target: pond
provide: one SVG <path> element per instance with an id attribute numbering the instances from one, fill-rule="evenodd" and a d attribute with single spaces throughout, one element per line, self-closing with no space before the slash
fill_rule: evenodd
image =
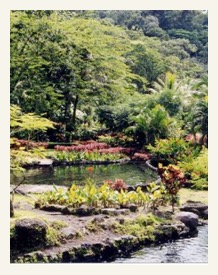
<path id="1" fill-rule="evenodd" d="M 131 264 L 138 263 L 136 264 L 151 263 L 208 263 L 208 226 L 206 225 L 204 226 L 198 227 L 198 236 L 196 237 L 185 239 L 180 239 L 174 242 L 171 242 L 164 244 L 152 247 L 147 247 L 140 250 L 136 252 L 131 254 L 128 258 L 119 258 L 114 261 L 116 263 L 127 263 Z"/>
<path id="2" fill-rule="evenodd" d="M 81 184 L 83 184 L 86 179 L 90 177 L 94 179 L 97 184 L 101 184 L 104 180 L 108 180 L 123 179 L 127 184 L 132 185 L 142 182 L 142 183 L 151 182 L 157 179 L 157 174 L 146 167 L 145 163 L 125 163 L 121 164 L 95 165 L 66 166 L 50 167 L 45 167 L 38 169 L 27 169 L 25 173 L 26 177 L 25 184 L 50 184 L 70 186 L 74 182 Z M 11 184 L 16 184 L 20 179 L 11 174 Z M 92 173 L 89 172 L 89 167 L 92 167 Z"/>

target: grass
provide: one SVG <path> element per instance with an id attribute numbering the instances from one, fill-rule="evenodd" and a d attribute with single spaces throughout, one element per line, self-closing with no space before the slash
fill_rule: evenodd
<path id="1" fill-rule="evenodd" d="M 10 218 L 11 222 L 18 220 L 16 219 L 31 218 L 36 218 L 40 216 L 38 214 L 33 212 L 34 211 L 22 210 L 15 209 L 15 213 L 14 217 Z M 40 218 L 42 217 L 41 215 Z"/>
<path id="2" fill-rule="evenodd" d="M 180 200 L 180 204 L 184 204 L 187 200 L 199 201 L 203 203 L 208 204 L 208 191 L 200 190 L 195 190 L 184 188 L 182 188 L 179 192 Z"/>
<path id="3" fill-rule="evenodd" d="M 155 227 L 163 223 L 163 220 L 151 214 L 147 214 L 149 215 L 142 215 L 138 216 L 135 220 L 130 219 L 126 219 L 122 225 L 118 222 L 114 222 L 112 225 L 112 231 L 119 234 L 124 235 L 132 235 L 136 237 L 143 238 L 147 237 L 146 238 L 150 240 L 155 240 L 154 235 Z"/>
<path id="4" fill-rule="evenodd" d="M 34 206 L 35 202 L 39 196 L 41 194 L 31 194 L 31 196 L 26 196 L 18 194 L 15 194 L 14 197 L 14 203 L 22 203 L 24 202 L 29 204 L 33 206 Z"/>

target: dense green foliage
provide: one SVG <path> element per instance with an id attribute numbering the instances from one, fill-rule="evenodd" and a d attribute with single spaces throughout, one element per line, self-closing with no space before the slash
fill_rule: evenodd
<path id="1" fill-rule="evenodd" d="M 169 163 L 180 164 L 185 173 L 189 175 L 198 188 L 204 188 L 207 177 L 207 154 L 205 149 L 201 152 L 202 146 L 208 146 L 208 89 L 207 66 L 208 15 L 205 11 L 183 10 L 87 11 L 26 11 L 11 11 L 11 84 L 11 137 L 26 140 L 71 143 L 77 140 L 99 140 L 114 146 L 129 146 L 143 150 L 146 146 L 154 154 L 160 162 L 164 159 Z M 115 160 L 123 155 L 88 152 L 57 152 L 55 158 L 59 160 Z M 22 161 L 16 158 L 16 152 L 12 152 L 12 167 L 18 166 L 31 152 L 27 148 L 20 153 Z M 194 135 L 192 144 L 184 141 L 186 135 Z"/>
<path id="2" fill-rule="evenodd" d="M 153 143 L 155 138 L 167 138 L 175 134 L 177 129 L 182 128 L 188 132 L 200 132 L 207 135 L 207 100 L 202 99 L 199 93 L 194 92 L 204 89 L 204 95 L 208 96 L 202 81 L 207 74 L 206 68 L 207 62 L 207 14 L 200 11 L 11 11 L 11 104 L 19 105 L 24 113 L 34 113 L 56 122 L 55 129 L 50 129 L 36 138 L 42 141 L 47 140 L 65 142 L 71 141 L 76 138 L 81 139 L 95 138 L 99 135 L 115 132 L 127 132 L 128 136 L 141 146 L 145 143 Z M 189 109 L 194 103 L 195 109 Z"/>
<path id="3" fill-rule="evenodd" d="M 128 11 L 115 11 L 94 11 L 94 17 L 98 17 L 107 22 L 110 22 L 115 24 L 124 26 L 131 30 L 141 30 L 146 36 L 153 37 L 158 37 L 163 40 L 167 40 L 173 37 L 176 44 L 178 49 L 180 41 L 184 41 L 182 45 L 185 55 L 185 51 L 196 57 L 203 62 L 207 63 L 207 50 L 208 44 L 207 40 L 208 30 L 208 15 L 206 12 L 190 10 L 150 10 Z M 184 42 L 187 41 L 186 44 Z"/>
<path id="4" fill-rule="evenodd" d="M 177 164 L 185 175 L 187 180 L 191 183 L 193 188 L 200 189 L 208 189 L 208 150 L 205 146 L 201 147 L 201 145 L 191 143 L 179 138 L 169 138 L 171 139 L 156 140 L 154 146 L 150 145 L 146 147 L 153 153 L 153 160 L 158 164 L 164 164 L 162 163 L 173 165 Z"/>
<path id="5" fill-rule="evenodd" d="M 207 148 L 203 148 L 202 150 L 196 158 L 189 159 L 188 161 L 186 160 L 185 159 L 178 163 L 178 164 L 186 174 L 190 176 L 190 178 L 193 183 L 194 188 L 199 189 L 203 189 L 207 190 L 208 188 L 208 150 Z"/>

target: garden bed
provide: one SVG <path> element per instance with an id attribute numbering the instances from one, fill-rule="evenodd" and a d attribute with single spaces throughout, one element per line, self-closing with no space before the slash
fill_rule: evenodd
<path id="1" fill-rule="evenodd" d="M 140 248 L 148 245 L 171 241 L 181 238 L 193 236 L 197 234 L 196 225 L 207 223 L 199 219 L 197 223 L 195 218 L 195 226 L 193 227 L 180 221 L 176 217 L 180 212 L 178 207 L 173 215 L 168 207 L 161 207 L 154 212 L 148 211 L 143 207 L 139 207 L 135 212 L 125 209 L 122 211 L 115 209 L 104 209 L 97 214 L 87 215 L 72 214 L 68 213 L 63 214 L 61 208 L 45 209 L 37 209 L 33 206 L 38 199 L 39 194 L 50 188 L 45 186 L 37 189 L 29 186 L 20 186 L 20 192 L 26 195 L 15 195 L 15 217 L 11 219 L 11 262 L 23 263 L 24 262 L 36 263 L 67 262 L 95 262 L 110 261 L 119 256 L 126 256 L 131 252 Z M 205 192 L 205 199 L 207 195 Z"/>

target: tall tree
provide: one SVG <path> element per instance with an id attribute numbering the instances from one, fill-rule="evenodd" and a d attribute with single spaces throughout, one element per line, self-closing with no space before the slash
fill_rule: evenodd
<path id="1" fill-rule="evenodd" d="M 77 17 L 63 20 L 58 13 L 46 14 L 40 14 L 20 12 L 18 11 L 11 14 L 11 102 L 20 105 L 27 112 L 33 111 L 37 114 L 45 113 L 47 117 L 53 120 L 58 121 L 66 122 L 67 131 L 71 131 L 75 129 L 76 116 L 76 110 L 87 103 L 95 106 L 106 102 L 109 100 L 115 100 L 126 92 L 135 90 L 134 85 L 130 82 L 137 76 L 131 73 L 129 66 L 125 63 L 125 59 L 124 55 L 130 46 L 128 35 L 119 27 L 110 27 L 92 19 Z"/>

